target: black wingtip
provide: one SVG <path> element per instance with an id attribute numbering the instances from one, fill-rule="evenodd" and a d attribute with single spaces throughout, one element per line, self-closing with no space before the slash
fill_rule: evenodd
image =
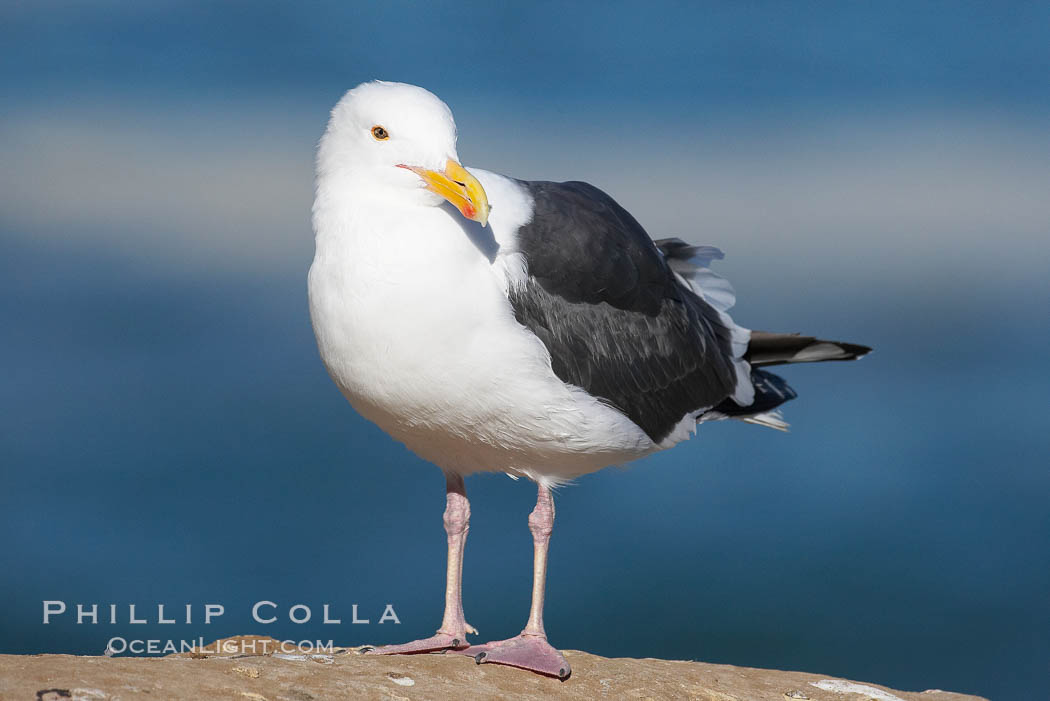
<path id="1" fill-rule="evenodd" d="M 843 344 L 849 351 L 855 354 L 858 359 L 870 353 L 874 350 L 872 347 L 856 344 Z"/>
<path id="2" fill-rule="evenodd" d="M 840 347 L 849 357 L 838 358 L 841 360 L 856 360 L 861 358 L 872 352 L 873 348 L 864 345 L 845 342 L 833 341 L 831 343 Z"/>
<path id="3" fill-rule="evenodd" d="M 860 344 L 838 341 L 833 341 L 797 334 L 772 333 L 761 331 L 753 331 L 745 357 L 754 367 L 805 362 L 845 361 L 859 359 L 872 351 L 871 347 Z"/>

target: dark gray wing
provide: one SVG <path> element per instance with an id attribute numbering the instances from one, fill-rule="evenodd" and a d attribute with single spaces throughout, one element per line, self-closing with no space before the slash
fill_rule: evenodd
<path id="1" fill-rule="evenodd" d="M 736 383 L 729 333 L 717 311 L 678 281 L 655 244 L 638 222 L 604 192 L 586 183 L 521 182 L 535 200 L 532 220 L 518 231 L 519 249 L 527 261 L 527 280 L 509 292 L 516 319 L 540 338 L 550 353 L 554 372 L 564 382 L 576 385 L 622 411 L 658 443 L 686 416 L 717 405 L 733 393 Z"/>

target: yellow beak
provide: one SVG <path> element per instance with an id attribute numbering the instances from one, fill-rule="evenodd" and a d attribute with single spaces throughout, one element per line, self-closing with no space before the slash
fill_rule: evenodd
<path id="1" fill-rule="evenodd" d="M 427 188 L 443 197 L 457 208 L 465 218 L 479 222 L 483 227 L 487 224 L 490 208 L 485 191 L 478 180 L 456 161 L 449 159 L 443 172 L 429 170 L 419 167 L 404 165 L 399 166 L 417 173 L 426 183 Z"/>

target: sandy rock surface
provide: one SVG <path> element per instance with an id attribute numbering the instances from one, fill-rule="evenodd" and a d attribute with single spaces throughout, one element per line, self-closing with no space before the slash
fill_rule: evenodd
<path id="1" fill-rule="evenodd" d="M 476 664 L 472 658 L 459 655 L 423 655 L 388 657 L 362 655 L 358 649 L 337 648 L 332 655 L 276 648 L 277 642 L 248 635 L 209 645 L 205 652 L 146 658 L 51 655 L 0 655 L 0 700 L 73 699 L 88 701 L 112 701 L 118 699 L 236 699 L 260 701 L 306 701 L 334 699 L 622 699 L 696 699 L 704 701 L 775 701 L 799 699 L 818 701 L 975 701 L 978 697 L 941 691 L 902 692 L 865 682 L 852 682 L 814 674 L 755 669 L 695 662 L 646 659 L 609 659 L 577 651 L 563 651 L 573 670 L 570 678 L 563 682 L 508 667 Z"/>

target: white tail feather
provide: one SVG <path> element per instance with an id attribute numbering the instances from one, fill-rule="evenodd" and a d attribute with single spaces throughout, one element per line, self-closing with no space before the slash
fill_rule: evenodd
<path id="1" fill-rule="evenodd" d="M 778 411 L 767 412 L 743 417 L 733 417 L 748 423 L 767 427 L 784 432 L 789 432 L 789 424 L 783 420 L 781 413 Z"/>

